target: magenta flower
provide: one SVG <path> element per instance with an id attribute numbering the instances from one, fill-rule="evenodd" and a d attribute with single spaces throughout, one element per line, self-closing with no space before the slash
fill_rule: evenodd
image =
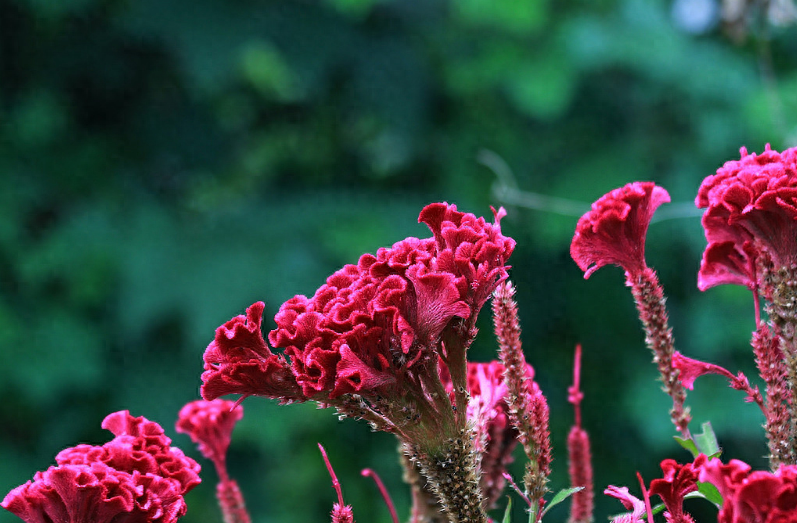
<path id="1" fill-rule="evenodd" d="M 632 495 L 627 487 L 619 487 L 611 485 L 604 490 L 604 494 L 614 498 L 620 500 L 625 508 L 632 512 L 620 516 L 612 520 L 612 523 L 636 523 L 643 522 L 646 514 L 646 505 L 644 501 Z"/>
<path id="2" fill-rule="evenodd" d="M 321 394 L 333 399 L 345 394 L 375 393 L 390 396 L 400 394 L 409 371 L 432 358 L 442 332 L 455 319 L 471 325 L 496 286 L 507 277 L 505 264 L 516 243 L 501 234 L 499 222 L 505 211 L 497 211 L 494 225 L 471 214 L 457 212 L 455 206 L 439 203 L 429 205 L 422 210 L 419 219 L 430 227 L 434 237 L 426 239 L 408 238 L 388 248 L 378 249 L 376 256 L 364 254 L 356 265 L 348 265 L 331 276 L 312 298 L 297 296 L 283 304 L 275 318 L 278 327 L 269 334 L 269 341 L 276 347 L 284 347 L 297 381 L 308 398 Z"/>
<path id="3" fill-rule="evenodd" d="M 181 410 L 175 427 L 178 432 L 188 434 L 197 446 L 204 457 L 213 461 L 220 473 L 221 478 L 226 480 L 226 455 L 231 439 L 231 435 L 235 425 L 243 416 L 243 408 L 230 401 L 218 399 L 211 401 L 198 400 L 188 403 Z"/>
<path id="4" fill-rule="evenodd" d="M 622 267 L 628 275 L 636 275 L 646 268 L 644 253 L 646 233 L 651 219 L 656 209 L 662 204 L 671 201 L 667 191 L 651 182 L 634 182 L 612 191 L 593 203 L 592 209 L 579 219 L 571 245 L 571 256 L 577 264 L 585 273 L 585 279 L 602 266 L 612 264 Z"/>
<path id="5" fill-rule="evenodd" d="M 151 523 L 171 523 L 186 513 L 186 507 L 183 496 L 200 482 L 199 465 L 176 448 L 170 447 L 171 440 L 165 436 L 160 425 L 140 417 L 133 417 L 125 410 L 107 416 L 101 425 L 117 437 L 102 446 L 81 445 L 66 449 L 56 456 L 57 465 L 35 475 L 33 480 L 12 490 L 0 505 L 29 523 L 57 522 L 62 523 Z"/>
<path id="6" fill-rule="evenodd" d="M 664 473 L 664 478 L 651 481 L 649 492 L 651 496 L 658 495 L 663 501 L 667 509 L 665 516 L 666 523 L 694 523 L 692 517 L 683 511 L 683 501 L 687 494 L 698 490 L 697 480 L 698 476 L 698 471 L 692 463 L 681 465 L 671 459 L 667 459 L 661 462 L 661 467 Z"/>
<path id="7" fill-rule="evenodd" d="M 204 456 L 213 462 L 219 476 L 217 487 L 217 497 L 225 523 L 250 523 L 251 519 L 246 509 L 243 496 L 235 480 L 230 478 L 226 466 L 226 456 L 235 424 L 243 417 L 243 408 L 231 401 L 216 399 L 212 401 L 197 400 L 186 404 L 180 411 L 176 425 L 176 431 L 189 435 Z"/>
<path id="8" fill-rule="evenodd" d="M 698 207 L 707 209 L 703 217 L 703 224 L 709 245 L 705 251 L 699 277 L 699 285 L 702 290 L 721 283 L 742 283 L 752 288 L 760 284 L 756 271 L 756 258 L 765 255 L 776 268 L 788 267 L 797 260 L 797 148 L 787 149 L 782 153 L 772 150 L 768 144 L 761 155 L 749 154 L 743 146 L 740 160 L 727 162 L 713 175 L 706 178 L 701 185 L 695 202 Z"/>
<path id="9" fill-rule="evenodd" d="M 699 470 L 699 481 L 704 482 L 712 482 L 723 496 L 723 504 L 718 516 L 718 523 L 797 523 L 797 465 L 783 465 L 774 473 L 763 471 L 752 471 L 749 465 L 738 460 L 732 460 L 727 464 L 723 464 L 717 457 L 707 461 L 703 455 L 695 461 L 695 468 Z"/>
<path id="10" fill-rule="evenodd" d="M 457 210 L 454 205 L 439 203 L 426 206 L 418 219 L 429 226 L 433 236 L 426 239 L 408 238 L 375 253 L 363 255 L 356 265 L 347 265 L 329 277 L 312 297 L 297 296 L 284 303 L 275 317 L 277 328 L 270 332 L 268 339 L 274 347 L 284 348 L 284 356 L 270 351 L 260 331 L 263 303 L 258 303 L 249 308 L 246 316 L 238 316 L 218 329 L 215 340 L 206 349 L 202 391 L 204 399 L 211 399 L 230 393 L 271 397 L 287 402 L 311 399 L 341 407 L 354 394 L 367 398 L 400 398 L 409 394 L 427 396 L 426 385 L 420 384 L 432 370 L 437 381 L 436 361 L 438 357 L 451 358 L 454 352 L 461 353 L 475 334 L 473 326 L 480 309 L 498 284 L 507 278 L 506 263 L 515 246 L 515 241 L 501 234 L 499 222 L 505 211 L 495 211 L 495 224 Z M 461 343 L 440 344 L 444 331 L 451 333 Z M 386 413 L 368 417 L 370 421 L 382 424 Z"/>

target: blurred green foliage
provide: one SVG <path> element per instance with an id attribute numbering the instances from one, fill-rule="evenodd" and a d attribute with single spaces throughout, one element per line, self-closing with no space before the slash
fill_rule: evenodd
<path id="1" fill-rule="evenodd" d="M 745 145 L 754 151 L 792 146 L 797 135 L 797 39 L 794 27 L 760 29 L 755 23 L 744 40 L 730 40 L 717 22 L 693 33 L 671 3 L 658 0 L 403 0 L 262 1 L 258 0 L 0 0 L 0 467 L 0 494 L 50 465 L 57 451 L 80 442 L 101 443 L 109 438 L 98 426 L 107 413 L 124 408 L 159 422 L 185 451 L 198 457 L 188 438 L 172 431 L 178 408 L 198 396 L 203 350 L 218 326 L 256 300 L 266 301 L 268 318 L 293 294 L 312 294 L 328 274 L 362 254 L 426 230 L 415 222 L 419 210 L 430 201 L 457 202 L 462 210 L 489 216 L 489 204 L 510 207 L 503 229 L 518 241 L 512 273 L 517 286 L 527 355 L 550 402 L 555 454 L 553 488 L 566 487 L 565 437 L 573 415 L 566 401 L 574 343 L 584 344 L 584 422 L 592 437 L 597 487 L 635 484 L 635 471 L 654 479 L 661 458 L 689 459 L 671 438 L 667 408 L 619 269 L 603 269 L 586 283 L 567 252 L 576 217 L 542 204 L 531 210 L 500 199 L 495 174 L 477 161 L 480 150 L 491 150 L 511 167 L 518 190 L 576 201 L 576 209 L 629 180 L 654 180 L 669 189 L 675 202 L 691 202 L 700 181 Z M 236 431 L 229 461 L 257 521 L 325 521 L 335 497 L 315 443 L 325 444 L 358 520 L 388 521 L 387 510 L 359 469 L 369 466 L 382 475 L 404 515 L 409 508 L 392 437 L 304 404 L 284 408 L 255 397 L 244 402 L 246 415 Z M 675 206 L 670 219 L 651 226 L 647 260 L 661 272 L 679 350 L 755 376 L 748 340 L 753 326 L 751 298 L 744 289 L 718 288 L 701 295 L 694 286 L 703 240 L 697 213 Z M 718 378 L 708 377 L 690 396 L 696 423 L 711 419 L 726 454 L 765 467 L 761 415 Z M 204 483 L 189 495 L 186 523 L 218 521 L 212 467 L 205 461 Z M 493 359 L 495 347 L 486 308 L 472 358 Z M 598 518 L 620 510 L 617 502 L 597 496 Z M 760 75 L 762 44 L 769 45 L 773 76 Z M 567 502 L 549 516 L 564 521 Z M 0 523 L 16 519 L 3 510 Z"/>

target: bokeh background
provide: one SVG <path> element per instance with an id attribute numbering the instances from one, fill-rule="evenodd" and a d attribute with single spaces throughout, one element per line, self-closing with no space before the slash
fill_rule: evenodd
<path id="1" fill-rule="evenodd" d="M 633 180 L 653 180 L 669 189 L 674 203 L 663 208 L 648 237 L 648 259 L 665 285 L 677 346 L 684 353 L 756 375 L 748 342 L 753 325 L 752 299 L 742 288 L 696 289 L 696 272 L 704 242 L 693 200 L 701 180 L 745 146 L 759 152 L 768 141 L 777 150 L 797 144 L 797 33 L 790 1 L 698 0 L 281 0 L 0 0 L 0 495 L 49 466 L 58 450 L 82 442 L 101 444 L 109 438 L 99 425 L 105 414 L 122 409 L 159 421 L 179 446 L 201 461 L 188 438 L 172 430 L 179 407 L 198 396 L 203 351 L 216 327 L 259 299 L 267 303 L 265 330 L 281 303 L 295 294 L 310 294 L 338 267 L 410 235 L 427 236 L 416 215 L 430 201 L 456 202 L 461 210 L 489 216 L 489 205 L 508 207 L 503 229 L 519 242 L 512 261 L 527 355 L 551 404 L 555 490 L 567 485 L 565 438 L 574 415 L 566 400 L 575 343 L 584 344 L 584 422 L 592 437 L 597 491 L 609 484 L 636 486 L 636 470 L 648 480 L 658 476 L 661 458 L 689 459 L 673 440 L 667 410 L 621 270 L 607 267 L 585 282 L 567 252 L 577 217 L 604 192 Z M 241 485 L 255 521 L 326 521 L 335 496 L 315 443 L 325 444 L 359 521 L 387 522 L 389 517 L 373 485 L 358 472 L 368 466 L 382 474 L 404 518 L 409 509 L 392 438 L 308 405 L 280 407 L 265 399 L 249 398 L 231 447 L 230 469 Z M 711 420 L 726 454 L 765 468 L 762 416 L 718 377 L 706 377 L 689 396 L 696 422 Z M 215 471 L 203 460 L 205 482 L 190 494 L 186 523 L 221 521 L 214 500 Z M 496 348 L 486 307 L 472 359 L 491 360 Z M 619 502 L 597 495 L 597 521 L 621 510 Z M 567 508 L 557 508 L 549 519 L 564 522 Z M 17 521 L 2 510 L 0 523 Z"/>

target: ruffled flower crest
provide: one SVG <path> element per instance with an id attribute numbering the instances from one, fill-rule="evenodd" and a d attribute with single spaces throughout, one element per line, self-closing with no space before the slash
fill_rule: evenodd
<path id="1" fill-rule="evenodd" d="M 242 493 L 236 481 L 230 478 L 226 465 L 226 456 L 234 426 L 243 418 L 243 407 L 231 401 L 217 399 L 210 401 L 198 400 L 186 404 L 180 411 L 176 425 L 176 431 L 189 435 L 204 457 L 212 461 L 216 468 L 219 478 L 216 490 L 218 500 L 225 523 L 250 523 L 251 519 L 246 508 Z"/>
<path id="2" fill-rule="evenodd" d="M 713 175 L 706 178 L 701 185 L 695 202 L 698 208 L 707 208 L 702 220 L 708 245 L 704 253 L 698 278 L 699 287 L 703 290 L 722 283 L 744 284 L 752 289 L 760 285 L 761 273 L 755 268 L 759 258 L 765 256 L 776 268 L 789 267 L 797 261 L 797 147 L 779 153 L 767 145 L 762 154 L 749 154 L 744 146 L 740 150 L 741 159 L 727 162 Z"/>
<path id="3" fill-rule="evenodd" d="M 664 474 L 664 478 L 651 481 L 649 492 L 651 496 L 658 495 L 663 501 L 667 509 L 665 516 L 667 523 L 693 523 L 694 521 L 691 516 L 683 511 L 683 502 L 686 495 L 698 490 L 697 480 L 698 472 L 692 463 L 682 465 L 671 459 L 667 459 L 661 462 L 661 467 Z"/>
<path id="4" fill-rule="evenodd" d="M 207 400 L 212 400 L 226 394 L 257 395 L 277 399 L 284 403 L 305 400 L 285 358 L 281 355 L 272 353 L 262 336 L 261 328 L 262 316 L 265 306 L 263 302 L 257 302 L 248 308 L 245 315 L 236 316 L 218 328 L 213 342 L 209 344 L 204 354 L 205 370 L 202 375 L 202 396 Z"/>
<path id="5" fill-rule="evenodd" d="M 593 203 L 591 210 L 581 217 L 577 224 L 576 231 L 571 244 L 571 256 L 577 264 L 585 273 L 585 278 L 589 278 L 593 272 L 603 266 L 612 264 L 620 266 L 626 271 L 627 279 L 642 272 L 646 267 L 644 252 L 646 234 L 651 219 L 656 209 L 662 204 L 670 201 L 670 197 L 666 190 L 650 182 L 634 182 L 612 191 Z"/>
<path id="6" fill-rule="evenodd" d="M 181 433 L 187 434 L 198 447 L 204 457 L 222 466 L 226 475 L 226 456 L 234 427 L 243 416 L 243 407 L 231 401 L 218 399 L 211 401 L 198 400 L 186 404 L 179 412 L 175 430 Z"/>
<path id="7" fill-rule="evenodd" d="M 81 445 L 66 449 L 56 456 L 57 465 L 35 475 L 33 480 L 10 491 L 0 505 L 29 523 L 53 521 L 63 523 L 172 523 L 185 514 L 187 508 L 183 496 L 200 482 L 198 464 L 179 450 L 170 446 L 171 440 L 165 436 L 160 425 L 140 417 L 132 417 L 128 411 L 120 411 L 107 416 L 102 425 L 117 437 L 103 446 Z"/>
<path id="8" fill-rule="evenodd" d="M 775 472 L 753 471 L 749 465 L 739 460 L 732 460 L 724 465 L 717 457 L 709 460 L 702 456 L 695 461 L 695 468 L 699 469 L 699 481 L 715 484 L 723 498 L 723 504 L 718 515 L 718 523 L 797 523 L 797 465 L 783 465 Z"/>
<path id="9" fill-rule="evenodd" d="M 505 210 L 495 211 L 495 224 L 456 210 L 456 206 L 438 202 L 424 208 L 418 220 L 429 225 L 433 237 L 425 239 L 408 238 L 375 253 L 363 255 L 356 265 L 347 265 L 329 277 L 312 297 L 296 296 L 283 304 L 275 317 L 277 328 L 270 332 L 268 338 L 272 345 L 284 349 L 285 357 L 270 350 L 260 331 L 264 304 L 256 303 L 247 310 L 247 315 L 234 318 L 218 329 L 215 340 L 206 349 L 202 393 L 207 400 L 230 393 L 273 397 L 286 402 L 312 399 L 328 403 L 353 394 L 386 397 L 404 396 L 407 382 L 417 381 L 416 375 L 437 358 L 434 353 L 454 349 L 454 345 L 439 346 L 442 333 L 455 319 L 463 325 L 456 335 L 469 337 L 478 312 L 497 285 L 507 277 L 506 261 L 514 249 L 515 241 L 501 234 L 499 222 Z"/>

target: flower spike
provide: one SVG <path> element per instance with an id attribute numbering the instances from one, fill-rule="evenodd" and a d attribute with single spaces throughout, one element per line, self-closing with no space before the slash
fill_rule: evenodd
<path id="1" fill-rule="evenodd" d="M 568 401 L 574 405 L 575 423 L 571 429 L 567 441 L 570 481 L 571 487 L 584 487 L 572 495 L 569 523 L 589 523 L 593 522 L 594 500 L 593 472 L 589 437 L 586 431 L 581 427 L 581 413 L 580 404 L 583 398 L 583 393 L 580 389 L 581 351 L 580 343 L 576 348 L 574 364 L 574 378 L 573 385 L 568 388 Z"/>

